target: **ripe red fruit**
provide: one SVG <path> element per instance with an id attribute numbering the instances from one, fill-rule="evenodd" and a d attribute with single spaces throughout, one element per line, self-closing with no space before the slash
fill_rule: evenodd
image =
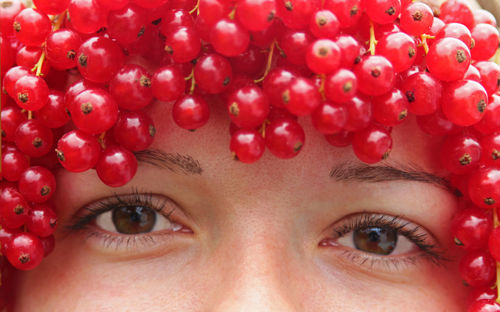
<path id="1" fill-rule="evenodd" d="M 393 126 L 397 125 L 401 123 L 405 120 L 408 115 L 408 101 L 406 97 L 403 92 L 398 89 L 393 89 L 393 90 L 383 95 L 372 98 L 373 112 L 373 118 L 378 122 L 383 125 L 388 126 Z"/>
<path id="2" fill-rule="evenodd" d="M 448 136 L 441 146 L 440 153 L 440 161 L 444 168 L 450 172 L 456 174 L 464 174 L 469 172 L 478 166 L 481 155 L 481 146 L 476 137 L 468 134 L 459 134 L 454 136 Z"/>
<path id="3" fill-rule="evenodd" d="M 133 153 L 123 147 L 117 146 L 112 146 L 105 149 L 102 153 L 96 165 L 96 171 L 102 182 L 109 186 L 116 187 L 122 186 L 129 182 L 134 176 L 137 170 L 137 166 L 138 166 L 136 158 Z"/>
<path id="4" fill-rule="evenodd" d="M 171 29 L 166 38 L 165 46 L 165 50 L 171 55 L 173 60 L 178 63 L 186 63 L 191 61 L 197 57 L 200 52 L 201 47 L 201 43 L 200 38 L 198 34 L 193 27 L 187 27 L 182 26 Z"/>
<path id="5" fill-rule="evenodd" d="M 479 122 L 474 125 L 474 129 L 478 131 L 483 134 L 490 134 L 500 129 L 500 96 L 493 94 L 490 99 L 490 101 L 482 118 Z"/>
<path id="6" fill-rule="evenodd" d="M 71 1 L 68 7 L 68 12 L 70 16 L 71 22 L 72 27 L 77 31 L 84 34 L 91 34 L 97 32 L 98 30 L 106 25 L 106 21 L 107 11 L 100 8 L 96 0 L 71 0 Z"/>
<path id="7" fill-rule="evenodd" d="M 369 98 L 361 95 L 354 97 L 350 100 L 344 104 L 347 110 L 347 119 L 346 123 L 344 127 L 346 131 L 358 131 L 363 129 L 367 127 L 372 119 L 372 106 Z"/>
<path id="8" fill-rule="evenodd" d="M 56 189 L 56 182 L 54 174 L 46 168 L 39 166 L 32 166 L 24 171 L 21 176 L 18 183 L 19 190 L 25 199 L 32 202 L 39 203 L 45 202 L 50 199 L 53 195 Z"/>
<path id="9" fill-rule="evenodd" d="M 15 140 L 15 134 L 17 129 L 19 125 L 27 119 L 25 115 L 21 113 L 20 109 L 14 106 L 9 107 L 2 107 L 1 114 L 1 131 L 2 139 L 7 142 L 11 142 Z"/>
<path id="10" fill-rule="evenodd" d="M 217 52 L 225 56 L 236 56 L 244 52 L 248 48 L 250 41 L 250 37 L 249 33 L 241 24 L 236 21 L 224 18 L 220 20 L 215 24 L 210 32 L 210 42 Z"/>
<path id="11" fill-rule="evenodd" d="M 500 169 L 494 168 L 480 168 L 474 171 L 470 177 L 469 182 L 468 188 L 469 196 L 473 203 L 478 206 L 485 208 L 495 208 L 500 206 Z"/>
<path id="12" fill-rule="evenodd" d="M 34 268 L 40 264 L 44 256 L 44 251 L 43 246 L 39 238 L 33 234 L 29 233 L 23 232 L 14 235 L 12 239 L 8 244 L 6 251 L 6 256 L 12 266 L 20 270 L 30 270 Z"/>
<path id="13" fill-rule="evenodd" d="M 68 113 L 64 104 L 64 94 L 59 91 L 51 91 L 49 94 L 49 99 L 46 105 L 35 114 L 37 120 L 38 120 L 45 126 L 51 128 L 58 128 L 64 126 L 70 119 Z"/>
<path id="14" fill-rule="evenodd" d="M 382 37 L 379 41 L 377 45 L 377 53 L 387 58 L 391 62 L 395 72 L 402 72 L 410 68 L 410 67 L 414 62 L 416 58 L 417 48 L 415 41 L 411 37 L 406 34 L 402 32 L 393 32 L 395 33 L 390 33 Z"/>
<path id="15" fill-rule="evenodd" d="M 132 152 L 144 150 L 152 144 L 156 131 L 153 122 L 150 117 L 141 111 L 137 112 L 133 112 L 121 111 L 117 121 L 112 130 L 114 140 L 119 144 L 123 146 Z"/>
<path id="16" fill-rule="evenodd" d="M 261 31 L 269 27 L 272 23 L 276 14 L 276 0 L 240 0 L 236 9 L 236 17 L 243 27 L 250 31 Z"/>
<path id="17" fill-rule="evenodd" d="M 486 61 L 482 61 L 474 64 L 474 67 L 477 68 L 480 74 L 480 82 L 487 92 L 488 96 L 491 96 L 497 92 L 500 86 L 500 66 L 494 62 Z"/>
<path id="18" fill-rule="evenodd" d="M 470 126 L 480 121 L 487 107 L 488 100 L 488 96 L 482 85 L 474 81 L 468 80 L 459 80 L 446 84 L 443 90 L 441 101 L 442 110 L 447 118 L 454 123 L 461 126 Z"/>
<path id="19" fill-rule="evenodd" d="M 430 48 L 426 58 L 427 67 L 434 76 L 440 80 L 445 81 L 451 81 L 458 80 L 463 78 L 469 66 L 471 59 L 469 48 L 461 41 L 459 39 L 447 37 L 436 41 Z"/>
<path id="20" fill-rule="evenodd" d="M 1 163 L 2 173 L 1 171 L 2 176 L 5 180 L 13 182 L 18 181 L 23 171 L 29 167 L 29 163 L 28 160 L 24 154 L 17 150 L 3 152 L 1 156 Z"/>
<path id="21" fill-rule="evenodd" d="M 420 36 L 421 34 L 428 33 L 432 25 L 433 21 L 433 12 L 431 8 L 426 4 L 421 2 L 411 2 L 408 6 L 404 7 L 401 13 L 400 22 L 400 26 L 402 30 L 411 35 L 416 36 Z"/>
<path id="22" fill-rule="evenodd" d="M 15 141 L 16 145 L 20 151 L 31 157 L 40 157 L 46 154 L 51 150 L 54 140 L 52 131 L 48 128 L 44 126 L 40 121 L 36 120 L 26 120 L 17 127 L 15 134 Z"/>
<path id="23" fill-rule="evenodd" d="M 59 161 L 64 168 L 71 172 L 82 172 L 94 167 L 98 160 L 101 150 L 98 140 L 93 136 L 77 130 L 73 130 L 64 134 L 58 141 L 56 152 Z"/>
<path id="24" fill-rule="evenodd" d="M 57 222 L 57 218 L 56 214 L 53 209 L 50 205 L 43 204 L 34 206 L 30 211 L 28 219 L 26 225 L 29 231 L 30 232 L 40 237 L 47 237 L 53 234 L 56 228 Z"/>
<path id="25" fill-rule="evenodd" d="M 124 55 L 118 44 L 107 38 L 102 36 L 98 37 L 92 37 L 83 43 L 78 50 L 77 55 L 77 63 L 80 74 L 86 79 L 93 82 L 102 83 L 109 81 L 120 69 L 124 62 Z"/>
<path id="26" fill-rule="evenodd" d="M 394 22 L 399 16 L 401 11 L 401 4 L 400 0 L 372 0 L 368 1 L 364 1 L 365 11 L 369 18 L 376 23 L 381 24 L 386 24 Z"/>
<path id="27" fill-rule="evenodd" d="M 14 87 L 16 103 L 22 108 L 27 110 L 34 111 L 41 109 L 48 101 L 49 89 L 45 80 L 39 77 L 31 75 L 27 75 L 22 77 L 16 82 Z"/>
<path id="28" fill-rule="evenodd" d="M 481 159 L 480 161 L 482 165 L 493 167 L 500 167 L 500 133 L 494 133 L 494 134 L 483 136 L 480 141 L 482 149 Z"/>
<path id="29" fill-rule="evenodd" d="M 33 46 L 37 47 L 41 46 L 47 36 L 51 30 L 51 22 L 48 16 L 44 13 L 35 9 L 27 8 L 23 10 L 16 16 L 12 25 L 17 39 L 25 45 L 28 46 Z"/>
<path id="30" fill-rule="evenodd" d="M 12 26 L 14 19 L 19 12 L 25 8 L 24 2 L 19 0 L 15 1 L 5 0 L 7 1 L 2 1 L 1 5 L 2 9 L 0 12 L 0 32 L 5 36 L 10 36 L 14 30 Z M 6 64 L 2 62 L 2 67 Z M 4 46 L 2 43 L 2 48 Z"/>
<path id="31" fill-rule="evenodd" d="M 47 54 L 47 58 L 52 66 L 59 69 L 69 69 L 75 67 L 77 64 L 76 59 L 77 51 L 81 44 L 82 40 L 78 33 L 69 29 L 60 29 L 50 34 L 47 38 L 45 48 Z"/>
<path id="32" fill-rule="evenodd" d="M 121 68 L 115 76 L 111 80 L 109 86 L 109 91 L 121 109 L 130 110 L 136 110 L 141 109 L 148 105 L 153 100 L 152 84 L 150 75 L 143 67 L 133 64 L 127 64 Z"/>
<path id="33" fill-rule="evenodd" d="M 144 33 L 147 21 L 146 11 L 142 8 L 134 4 L 130 4 L 120 9 L 108 13 L 107 18 L 107 30 L 111 38 L 116 40 L 119 44 L 125 45 L 130 44 L 137 40 Z"/>
<path id="34" fill-rule="evenodd" d="M 311 17 L 316 11 L 320 9 L 321 5 L 321 0 L 290 0 L 288 1 L 276 1 L 277 9 L 278 16 L 282 19 L 283 23 L 289 28 L 294 29 L 302 29 L 306 28 L 310 21 Z"/>
<path id="35" fill-rule="evenodd" d="M 483 251 L 472 251 L 461 259 L 459 266 L 460 273 L 465 282 L 469 285 L 473 287 L 491 286 L 494 281 L 495 277 L 496 269 L 496 265 L 495 261 L 491 256 L 491 255 Z"/>
<path id="36" fill-rule="evenodd" d="M 474 18 L 471 7 L 467 0 L 447 0 L 441 4 L 440 9 L 440 13 L 439 18 L 446 23 L 457 22 L 465 25 L 470 29 L 472 29 L 474 25 Z"/>
<path id="37" fill-rule="evenodd" d="M 339 69 L 326 77 L 325 82 L 324 88 L 325 96 L 331 101 L 335 103 L 344 103 L 354 97 L 356 93 L 357 89 L 357 81 L 356 77 L 352 71 L 345 69 Z"/>
<path id="38" fill-rule="evenodd" d="M 296 157 L 302 149 L 305 143 L 305 134 L 303 129 L 299 123 L 292 119 L 277 119 L 269 124 L 266 129 L 266 135 L 265 139 L 267 147 L 271 153 L 280 158 L 286 159 Z"/>
<path id="39" fill-rule="evenodd" d="M 323 101 L 313 112 L 311 118 L 313 125 L 320 133 L 325 134 L 332 134 L 340 132 L 343 128 L 346 122 L 347 118 L 347 112 L 344 106 L 339 104 L 335 104 L 327 101 Z"/>
<path id="40" fill-rule="evenodd" d="M 69 108 L 72 120 L 78 129 L 90 134 L 99 134 L 110 129 L 116 122 L 118 115 L 118 106 L 116 102 L 106 90 L 94 88 L 96 89 L 88 89 L 77 95 Z"/>
<path id="41" fill-rule="evenodd" d="M 282 99 L 288 111 L 293 114 L 297 116 L 302 116 L 309 115 L 320 105 L 321 99 L 320 95 L 318 91 L 313 82 L 309 79 L 300 77 L 292 80 L 282 93 Z"/>
<path id="42" fill-rule="evenodd" d="M 70 0 L 33 0 L 33 2 L 37 9 L 47 14 L 51 15 L 55 15 L 61 13 L 65 10 L 66 10 L 69 4 Z"/>
<path id="43" fill-rule="evenodd" d="M 488 300 L 479 300 L 475 302 L 468 308 L 468 312 L 499 312 L 500 310 L 500 305 L 495 301 L 497 300 L 490 299 Z"/>
<path id="44" fill-rule="evenodd" d="M 277 67 L 270 72 L 266 77 L 263 82 L 263 90 L 269 98 L 270 103 L 276 107 L 284 107 L 285 103 L 283 100 L 282 94 L 293 79 L 297 77 L 296 73 L 287 68 Z"/>
<path id="45" fill-rule="evenodd" d="M 172 110 L 172 115 L 175 122 L 179 127 L 189 130 L 194 130 L 199 128 L 206 124 L 209 118 L 210 114 L 209 106 L 206 102 L 203 97 L 196 95 L 184 95 L 174 103 Z"/>
<path id="46" fill-rule="evenodd" d="M 333 72 L 339 67 L 341 59 L 341 50 L 334 41 L 327 39 L 319 39 L 312 43 L 309 47 L 306 53 L 306 63 L 310 70 L 317 74 L 328 74 Z"/>
<path id="47" fill-rule="evenodd" d="M 339 30 L 340 26 L 339 20 L 337 18 L 334 13 L 326 9 L 315 12 L 311 19 L 309 26 L 309 29 L 313 35 L 317 38 L 334 38 L 337 34 Z"/>
<path id="48" fill-rule="evenodd" d="M 254 130 L 244 129 L 240 129 L 235 132 L 231 137 L 230 145 L 230 149 L 236 159 L 244 163 L 253 163 L 261 158 L 265 150 L 265 141 L 261 134 Z"/>
<path id="49" fill-rule="evenodd" d="M 178 99 L 184 92 L 186 83 L 182 74 L 178 68 L 174 66 L 166 66 L 157 69 L 153 76 L 151 80 L 151 85 L 153 96 L 162 101 L 172 101 Z"/>
<path id="50" fill-rule="evenodd" d="M 458 211 L 453 218 L 451 226 L 451 231 L 453 235 L 455 243 L 456 244 L 468 250 L 472 250 L 481 249 L 486 246 L 491 230 L 493 227 L 493 221 L 490 213 L 488 215 L 484 209 L 472 206 L 472 207 Z"/>
<path id="51" fill-rule="evenodd" d="M 378 162 L 387 158 L 392 148 L 392 139 L 389 131 L 382 127 L 378 126 L 371 126 L 363 130 L 354 133 L 352 141 L 352 148 L 357 157 L 362 161 L 369 164 L 373 164 Z"/>
<path id="52" fill-rule="evenodd" d="M 441 97 L 442 90 L 442 86 L 440 82 L 427 72 L 418 72 L 408 77 L 401 85 L 401 90 L 407 97 L 409 104 L 409 111 L 416 115 L 428 115 L 437 111 Z"/>
<path id="53" fill-rule="evenodd" d="M 229 85 L 232 79 L 232 70 L 229 62 L 226 58 L 214 53 L 212 54 L 208 54 L 200 58 L 197 62 L 194 68 L 194 77 L 198 86 L 207 93 L 214 94 L 222 93 Z"/>
<path id="54" fill-rule="evenodd" d="M 20 227 L 24 225 L 27 219 L 30 208 L 27 201 L 21 194 L 18 190 L 12 187 L 3 187 L 0 191 L 0 212 L 1 226 L 11 229 L 15 229 Z"/>
<path id="55" fill-rule="evenodd" d="M 229 97 L 227 101 L 227 109 L 232 122 L 240 128 L 252 129 L 262 124 L 265 120 L 270 110 L 269 100 L 265 93 L 257 86 L 247 86 L 234 91 Z"/>
<path id="56" fill-rule="evenodd" d="M 394 69 L 391 63 L 385 57 L 377 55 L 364 57 L 358 64 L 354 66 L 354 72 L 358 81 L 358 90 L 366 95 L 375 96 L 384 94 L 392 89 L 394 81 Z"/>

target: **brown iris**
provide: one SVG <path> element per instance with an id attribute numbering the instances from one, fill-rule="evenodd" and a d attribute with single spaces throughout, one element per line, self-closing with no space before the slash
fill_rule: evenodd
<path id="1" fill-rule="evenodd" d="M 390 255 L 395 248 L 397 244 L 398 233 L 395 229 L 382 227 L 366 227 L 368 228 L 356 229 L 353 234 L 353 239 L 355 247 L 361 251 L 383 255 Z"/>
<path id="2" fill-rule="evenodd" d="M 146 233 L 151 231 L 153 229 L 156 222 L 156 212 L 149 208 L 140 206 L 127 206 L 114 209 L 112 213 L 112 221 L 115 226 L 117 231 L 120 233 L 133 235 L 134 234 Z"/>

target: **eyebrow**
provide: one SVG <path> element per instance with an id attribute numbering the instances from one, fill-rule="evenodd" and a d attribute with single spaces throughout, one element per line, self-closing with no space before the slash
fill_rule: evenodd
<path id="1" fill-rule="evenodd" d="M 183 173 L 187 175 L 201 175 L 203 171 L 198 160 L 195 159 L 189 155 L 182 155 L 178 153 L 168 153 L 158 149 L 149 149 L 141 151 L 135 153 L 136 158 L 140 162 L 149 164 L 162 169 L 167 169 L 173 172 L 179 172 Z"/>
<path id="2" fill-rule="evenodd" d="M 397 166 L 383 165 L 371 166 L 364 164 L 356 164 L 348 162 L 344 162 L 333 167 L 330 173 L 330 177 L 340 182 L 343 181 L 347 182 L 358 181 L 371 183 L 397 181 L 409 181 L 433 184 L 448 191 L 455 192 L 454 188 L 452 188 L 450 183 L 447 179 L 425 171 L 415 166 Z"/>

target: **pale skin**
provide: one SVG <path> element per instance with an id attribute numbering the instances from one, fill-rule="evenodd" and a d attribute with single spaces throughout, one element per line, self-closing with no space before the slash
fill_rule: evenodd
<path id="1" fill-rule="evenodd" d="M 358 179 L 343 181 L 329 177 L 333 167 L 360 166 L 350 148 L 337 148 L 330 145 L 313 128 L 307 118 L 299 119 L 306 132 L 306 143 L 299 156 L 290 160 L 279 160 L 267 151 L 259 162 L 249 165 L 234 161 L 228 150 L 228 120 L 222 103 L 211 103 L 212 115 L 207 125 L 193 134 L 173 125 L 169 104 L 155 102 L 149 110 L 158 130 L 152 149 L 174 154 L 188 155 L 200 163 L 202 174 L 186 174 L 174 165 L 168 164 L 171 170 L 140 162 L 137 175 L 127 186 L 114 189 L 102 184 L 93 170 L 79 175 L 60 170 L 58 177 L 59 190 L 55 199 L 59 217 L 55 251 L 35 270 L 27 272 L 9 272 L 9 292 L 14 300 L 8 311 L 181 311 L 222 312 L 245 311 L 397 311 L 456 312 L 465 311 L 467 292 L 460 279 L 457 269 L 460 254 L 450 234 L 450 221 L 458 206 L 458 198 L 440 184 L 397 179 L 374 183 Z M 85 207 L 94 202 L 136 192 L 154 194 L 156 204 L 171 199 L 164 209 L 164 215 L 176 208 L 170 217 L 180 230 L 173 233 L 167 223 L 166 229 L 134 237 L 107 231 L 92 223 L 84 230 L 73 232 L 66 229 L 76 217 L 89 213 Z M 433 260 L 420 248 L 400 234 L 395 252 L 387 257 L 355 249 L 349 232 L 339 239 L 335 234 L 349 216 L 359 217 L 364 215 L 400 216 L 402 223 L 409 222 L 408 229 L 417 229 L 443 258 Z M 373 166 L 388 166 L 445 177 L 435 156 L 442 140 L 421 133 L 411 115 L 406 122 L 393 130 L 394 146 L 389 159 Z M 379 179 L 388 173 L 375 170 Z"/>
<path id="2" fill-rule="evenodd" d="M 128 186 L 115 189 L 104 187 L 93 170 L 79 175 L 60 171 L 57 184 L 62 186 L 55 201 L 60 216 L 56 250 L 34 271 L 13 273 L 14 297 L 12 311 L 208 311 L 216 312 L 239 311 L 464 311 L 465 290 L 456 269 L 459 256 L 449 233 L 450 220 L 457 207 L 457 198 L 442 186 L 432 183 L 398 180 L 374 183 L 363 181 L 337 181 L 329 176 L 333 167 L 348 161 L 353 165 L 360 165 L 350 148 L 333 148 L 312 127 L 308 119 L 301 120 L 306 132 L 306 144 L 299 156 L 290 160 L 280 160 L 267 152 L 258 163 L 248 165 L 234 161 L 228 150 L 228 121 L 223 111 L 213 111 L 208 125 L 193 133 L 177 128 L 171 119 L 169 105 L 157 102 L 150 111 L 159 131 L 152 148 L 190 156 L 199 161 L 203 173 L 187 175 L 175 167 L 173 171 L 140 162 L 137 175 Z M 162 231 L 151 233 L 155 242 L 144 239 L 132 239 L 136 243 L 106 244 L 101 234 L 124 238 L 124 234 L 110 233 L 93 224 L 80 232 L 66 232 L 65 228 L 75 214 L 86 214 L 84 207 L 92 202 L 117 194 L 131 194 L 135 189 L 170 198 L 178 204 L 171 220 L 183 226 L 179 232 Z M 335 231 L 347 215 L 373 213 L 400 217 L 427 235 L 427 242 L 436 245 L 436 250 L 450 260 L 440 260 L 434 265 L 413 242 L 402 254 L 385 256 L 363 252 L 345 244 L 347 233 L 340 244 L 321 245 L 322 240 L 335 237 Z M 428 137 L 419 130 L 412 118 L 393 130 L 394 148 L 389 159 L 377 165 L 412 167 L 436 175 L 442 175 L 434 155 L 441 139 Z M 221 103 L 212 103 L 212 107 L 222 107 Z"/>

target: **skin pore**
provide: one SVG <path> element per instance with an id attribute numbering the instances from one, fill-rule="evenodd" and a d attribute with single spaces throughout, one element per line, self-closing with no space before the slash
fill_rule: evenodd
<path id="1" fill-rule="evenodd" d="M 292 160 L 280 160 L 267 152 L 256 164 L 248 165 L 233 160 L 229 151 L 228 121 L 222 102 L 211 102 L 211 117 L 207 125 L 193 133 L 179 128 L 172 122 L 170 105 L 158 102 L 152 105 L 150 112 L 157 128 L 157 135 L 151 149 L 156 152 L 142 155 L 137 175 L 127 186 L 114 189 L 102 185 L 94 171 L 76 174 L 60 170 L 58 177 L 59 190 L 54 201 L 59 216 L 55 250 L 37 269 L 27 272 L 13 272 L 13 311 L 205 311 L 218 312 L 241 311 L 451 311 L 463 311 L 466 290 L 460 281 L 457 271 L 458 254 L 449 233 L 450 221 L 457 207 L 457 200 L 439 177 L 443 175 L 435 156 L 441 140 L 421 133 L 412 117 L 393 130 L 394 147 L 389 159 L 369 167 L 358 162 L 350 148 L 333 148 L 313 128 L 308 119 L 299 119 L 306 132 L 306 143 L 300 154 Z M 118 204 L 115 193 L 123 200 L 160 209 L 173 220 L 171 225 L 158 213 L 157 223 L 167 224 L 163 230 L 134 236 L 115 233 L 100 229 L 94 221 L 85 226 L 75 226 L 75 221 L 100 207 Z M 393 254 L 386 256 L 360 251 L 353 246 L 352 231 L 364 220 L 385 222 L 401 229 Z M 110 218 L 106 221 L 103 214 L 97 222 L 104 227 L 113 226 Z M 410 235 L 421 243 L 420 248 L 402 233 Z"/>

